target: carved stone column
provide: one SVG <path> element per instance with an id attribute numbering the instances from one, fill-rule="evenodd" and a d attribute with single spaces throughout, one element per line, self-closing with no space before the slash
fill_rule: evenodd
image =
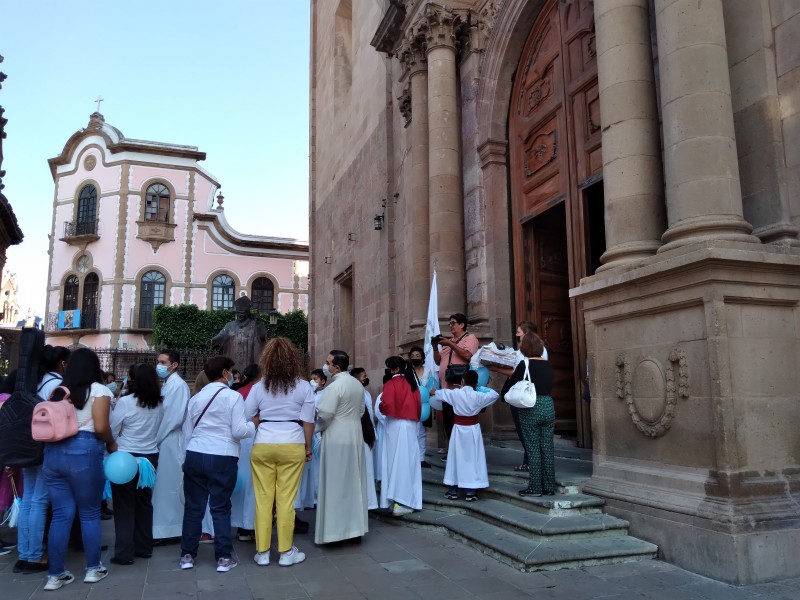
<path id="1" fill-rule="evenodd" d="M 431 279 L 430 272 L 429 184 L 429 153 L 428 80 L 427 61 L 424 37 L 414 28 L 401 49 L 400 59 L 408 71 L 411 101 L 410 141 L 411 149 L 411 178 L 410 231 L 412 263 L 410 296 L 412 323 L 424 327 Z"/>
<path id="2" fill-rule="evenodd" d="M 759 243 L 758 239 L 751 235 L 752 227 L 743 217 L 742 199 L 733 118 L 726 38 L 723 17 L 722 0 L 655 0 L 664 140 L 664 159 L 669 229 L 661 237 L 664 243 L 659 252 L 701 240 L 731 240 Z"/>
<path id="3" fill-rule="evenodd" d="M 661 245 L 660 239 L 666 227 L 659 126 L 650 37 L 648 0 L 595 0 L 595 19 L 603 153 L 606 251 L 601 257 L 600 271 L 653 255 Z"/>
<path id="4" fill-rule="evenodd" d="M 457 72 L 456 34 L 460 18 L 447 9 L 428 4 L 420 30 L 427 42 L 428 82 L 429 178 L 430 257 L 436 261 L 440 316 L 465 311 L 464 217 L 461 166 L 459 98 Z"/>

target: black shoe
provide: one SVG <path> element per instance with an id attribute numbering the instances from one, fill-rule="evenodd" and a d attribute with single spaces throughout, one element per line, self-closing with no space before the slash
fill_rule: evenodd
<path id="1" fill-rule="evenodd" d="M 22 573 L 28 564 L 27 561 L 21 559 L 16 561 L 12 569 L 13 574 L 14 573 Z"/>
<path id="2" fill-rule="evenodd" d="M 554 496 L 556 492 L 552 491 L 545 491 L 541 493 L 544 496 Z"/>
<path id="3" fill-rule="evenodd" d="M 113 516 L 114 515 L 114 511 L 113 510 L 108 508 L 104 503 L 101 507 L 101 515 Z"/>
<path id="4" fill-rule="evenodd" d="M 110 558 L 110 562 L 113 564 L 117 565 L 126 566 L 132 565 L 134 564 L 134 560 L 128 559 L 121 559 L 115 556 Z"/>
<path id="5" fill-rule="evenodd" d="M 300 534 L 304 534 L 308 532 L 310 526 L 309 523 L 302 520 L 295 515 L 294 533 Z"/>
<path id="6" fill-rule="evenodd" d="M 25 561 L 25 565 L 22 571 L 23 574 L 28 574 L 39 573 L 43 572 L 48 571 L 49 567 L 49 562 L 29 561 Z"/>
<path id="7" fill-rule="evenodd" d="M 152 557 L 152 553 L 140 552 L 135 552 L 135 557 L 144 559 L 148 559 Z"/>
<path id="8" fill-rule="evenodd" d="M 105 513 L 104 514 L 101 510 L 101 514 L 100 517 L 102 521 L 104 521 L 111 520 L 113 516 Z"/>
<path id="9" fill-rule="evenodd" d="M 421 468 L 431 468 L 432 466 L 430 463 L 425 460 L 424 460 L 422 461 L 421 462 Z"/>
<path id="10" fill-rule="evenodd" d="M 449 491 L 445 492 L 445 496 L 447 499 L 456 500 L 459 498 L 458 494 L 455 492 Z"/>
<path id="11" fill-rule="evenodd" d="M 10 554 L 17 545 L 0 540 L 0 556 Z"/>
<path id="12" fill-rule="evenodd" d="M 169 538 L 161 538 L 153 540 L 153 545 L 154 547 L 171 545 L 180 543 L 181 539 L 180 537 L 171 537 Z"/>
<path id="13" fill-rule="evenodd" d="M 518 491 L 519 496 L 524 497 L 538 497 L 542 496 L 542 492 L 535 492 L 527 489 L 523 489 Z"/>
<path id="14" fill-rule="evenodd" d="M 478 500 L 478 498 L 476 494 L 467 494 L 465 497 L 465 501 L 468 502 L 473 502 L 477 500 Z"/>

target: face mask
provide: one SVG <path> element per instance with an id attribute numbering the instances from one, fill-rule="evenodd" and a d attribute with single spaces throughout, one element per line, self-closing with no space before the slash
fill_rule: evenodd
<path id="1" fill-rule="evenodd" d="M 368 386 L 370 381 L 369 378 L 365 378 L 362 382 L 362 384 L 365 388 L 366 387 Z"/>
<path id="2" fill-rule="evenodd" d="M 162 365 L 158 364 L 160 365 L 156 365 L 156 371 L 157 375 L 159 378 L 164 379 L 169 375 L 169 367 Z"/>
<path id="3" fill-rule="evenodd" d="M 315 391 L 318 389 L 319 385 L 317 381 L 312 380 L 309 382 L 313 391 Z"/>
<path id="4" fill-rule="evenodd" d="M 322 366 L 322 370 L 324 374 L 327 378 L 330 378 L 332 375 L 327 364 L 327 363 Z"/>
<path id="5" fill-rule="evenodd" d="M 112 382 L 106 385 L 106 387 L 113 393 L 111 394 L 116 393 L 118 388 L 116 382 Z"/>
<path id="6" fill-rule="evenodd" d="M 411 359 L 411 364 L 416 367 L 423 365 L 423 359 L 414 358 L 416 359 Z"/>
<path id="7" fill-rule="evenodd" d="M 232 387 L 232 386 L 234 383 L 234 375 L 231 373 L 227 383 L 228 387 Z"/>

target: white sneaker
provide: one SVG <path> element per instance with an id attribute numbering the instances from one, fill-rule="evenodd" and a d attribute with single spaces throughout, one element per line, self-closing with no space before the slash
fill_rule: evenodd
<path id="1" fill-rule="evenodd" d="M 405 506 L 398 503 L 394 503 L 392 512 L 393 516 L 402 516 L 407 515 L 413 513 L 413 509 Z"/>
<path id="2" fill-rule="evenodd" d="M 236 567 L 238 563 L 235 559 L 231 558 L 220 558 L 218 560 L 217 567 L 216 571 L 222 573 L 227 572 Z"/>
<path id="3" fill-rule="evenodd" d="M 65 571 L 62 575 L 56 576 L 48 576 L 44 589 L 50 591 L 59 589 L 63 586 L 73 582 L 74 580 L 74 576 L 71 572 Z"/>
<path id="4" fill-rule="evenodd" d="M 257 552 L 254 556 L 254 561 L 260 566 L 268 566 L 270 562 L 270 553 L 268 549 L 267 551 L 263 552 Z"/>
<path id="5" fill-rule="evenodd" d="M 108 570 L 104 566 L 100 565 L 100 566 L 89 568 L 86 570 L 86 574 L 84 580 L 85 583 L 94 583 L 98 582 L 103 579 L 108 575 Z"/>
<path id="6" fill-rule="evenodd" d="M 186 554 L 181 557 L 179 565 L 182 570 L 192 569 L 194 566 L 194 558 L 190 554 Z"/>
<path id="7" fill-rule="evenodd" d="M 306 557 L 304 553 L 299 551 L 294 545 L 289 551 L 281 553 L 279 560 L 279 566 L 290 566 L 304 561 Z"/>

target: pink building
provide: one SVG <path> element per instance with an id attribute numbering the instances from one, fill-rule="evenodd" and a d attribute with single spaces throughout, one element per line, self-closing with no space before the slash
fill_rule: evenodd
<path id="1" fill-rule="evenodd" d="M 153 307 L 160 305 L 194 304 L 203 309 L 231 308 L 235 299 L 245 292 L 259 311 L 268 312 L 274 308 L 283 313 L 298 309 L 308 311 L 308 243 L 291 239 L 240 234 L 231 228 L 224 217 L 219 182 L 198 164 L 207 156 L 195 147 L 125 138 L 119 130 L 106 123 L 101 113 L 93 113 L 87 127 L 70 137 L 61 154 L 48 162 L 55 182 L 47 298 L 48 343 L 64 345 L 80 344 L 92 347 L 144 348 L 150 345 Z"/>

